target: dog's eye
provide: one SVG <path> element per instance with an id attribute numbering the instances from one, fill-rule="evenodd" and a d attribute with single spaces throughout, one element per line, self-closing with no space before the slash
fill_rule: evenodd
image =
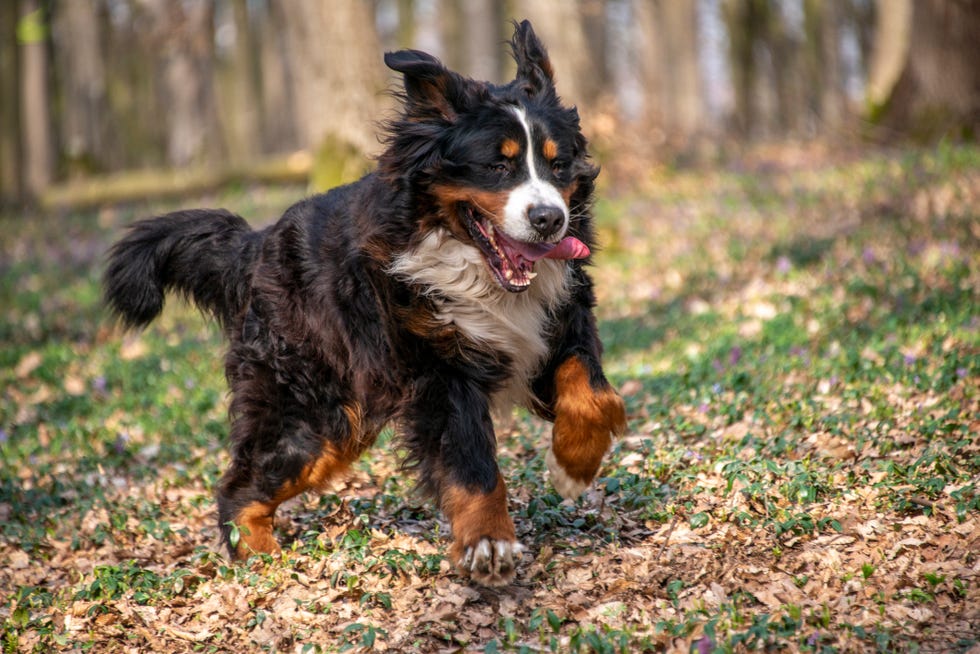
<path id="1" fill-rule="evenodd" d="M 488 166 L 490 171 L 499 175 L 505 175 L 509 173 L 511 169 L 511 166 L 509 162 L 496 162 Z"/>
<path id="2" fill-rule="evenodd" d="M 551 167 L 552 171 L 555 175 L 561 175 L 565 170 L 566 166 L 563 161 L 556 160 L 551 163 Z"/>

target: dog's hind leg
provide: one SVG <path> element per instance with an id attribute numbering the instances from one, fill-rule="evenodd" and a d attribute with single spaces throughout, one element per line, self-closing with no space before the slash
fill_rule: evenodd
<path id="1" fill-rule="evenodd" d="M 345 405 L 331 426 L 331 436 L 323 436 L 324 432 L 314 432 L 306 422 L 280 426 L 281 433 L 265 439 L 261 433 L 243 434 L 234 432 L 250 426 L 240 419 L 233 425 L 233 437 L 236 443 L 232 464 L 221 480 L 217 495 L 220 528 L 223 542 L 235 558 L 243 559 L 255 553 L 278 553 L 279 545 L 273 533 L 275 511 L 281 503 L 307 490 L 318 490 L 344 472 L 369 443 L 360 438 L 360 411 L 355 405 Z"/>

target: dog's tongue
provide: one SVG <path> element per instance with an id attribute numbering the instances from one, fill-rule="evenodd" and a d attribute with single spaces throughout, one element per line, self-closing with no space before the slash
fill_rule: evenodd
<path id="1" fill-rule="evenodd" d="M 575 237 L 565 237 L 556 245 L 545 254 L 543 258 L 558 259 L 582 259 L 586 258 L 590 255 L 590 251 L 587 245 Z"/>
<path id="2" fill-rule="evenodd" d="M 543 258 L 554 259 L 582 259 L 587 257 L 591 254 L 588 246 L 575 237 L 565 237 L 558 244 L 536 243 L 526 243 L 510 239 L 505 237 L 506 244 L 511 249 L 516 251 L 529 261 L 536 261 Z"/>

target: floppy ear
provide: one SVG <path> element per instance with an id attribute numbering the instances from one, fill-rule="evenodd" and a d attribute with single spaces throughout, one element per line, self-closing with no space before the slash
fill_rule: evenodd
<path id="1" fill-rule="evenodd" d="M 544 91 L 554 89 L 554 74 L 551 62 L 544 46 L 536 35 L 529 21 L 525 20 L 518 24 L 515 21 L 515 31 L 511 43 L 513 54 L 517 64 L 517 78 L 524 86 L 529 95 L 536 95 Z"/>
<path id="2" fill-rule="evenodd" d="M 406 110 L 411 115 L 419 117 L 440 117 L 451 122 L 466 105 L 467 80 L 444 67 L 440 61 L 427 53 L 416 50 L 402 50 L 385 54 L 384 61 L 388 67 L 404 75 Z"/>

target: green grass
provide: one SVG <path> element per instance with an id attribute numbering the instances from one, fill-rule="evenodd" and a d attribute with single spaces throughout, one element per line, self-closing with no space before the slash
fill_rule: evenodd
<path id="1" fill-rule="evenodd" d="M 628 434 L 616 443 L 592 491 L 576 503 L 562 502 L 546 480 L 544 454 L 551 427 L 520 413 L 499 440 L 519 537 L 529 550 L 513 589 L 477 589 L 453 574 L 444 555 L 446 526 L 434 508 L 413 495 L 388 432 L 343 485 L 285 506 L 278 523 L 286 560 L 257 556 L 247 565 L 229 563 L 215 548 L 213 488 L 225 464 L 226 398 L 218 330 L 177 301 L 140 337 L 109 330 L 98 300 L 103 249 L 129 221 L 178 206 L 165 204 L 56 215 L 0 216 L 0 530 L 0 645 L 6 651 L 214 651 L 238 650 L 365 651 L 382 645 L 395 651 L 624 652 L 649 651 L 966 651 L 980 639 L 977 538 L 980 528 L 980 214 L 980 150 L 943 145 L 938 148 L 789 166 L 777 158 L 753 169 L 664 172 L 596 206 L 599 229 L 607 246 L 597 260 L 598 314 L 608 375 L 625 394 L 630 420 Z M 302 190 L 241 189 L 180 204 L 228 207 L 259 221 L 278 215 Z"/>

